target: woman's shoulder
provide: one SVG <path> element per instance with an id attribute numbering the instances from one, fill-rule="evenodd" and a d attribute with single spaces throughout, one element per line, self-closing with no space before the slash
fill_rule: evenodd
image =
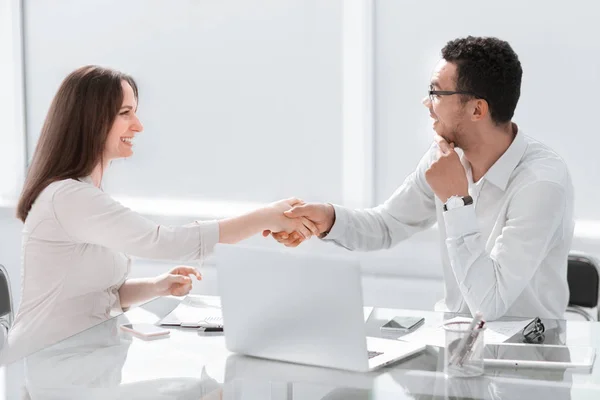
<path id="1" fill-rule="evenodd" d="M 55 201 L 66 200 L 70 198 L 84 200 L 80 198 L 94 195 L 102 192 L 101 190 L 83 179 L 70 179 L 65 179 L 56 181 L 47 186 L 40 194 L 40 198 L 53 202 Z"/>
<path id="2" fill-rule="evenodd" d="M 71 210 L 81 203 L 86 203 L 90 196 L 85 191 L 96 189 L 94 186 L 80 181 L 76 179 L 63 179 L 51 183 L 42 190 L 34 201 L 26 219 L 25 225 L 30 228 L 36 225 L 43 220 L 56 218 L 56 209 L 67 210 Z"/>

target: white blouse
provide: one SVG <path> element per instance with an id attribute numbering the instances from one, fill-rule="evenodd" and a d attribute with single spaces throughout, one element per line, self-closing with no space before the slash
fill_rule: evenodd
<path id="1" fill-rule="evenodd" d="M 219 226 L 217 221 L 199 222 L 177 227 L 159 225 L 123 206 L 94 185 L 89 177 L 78 180 L 69 179 L 53 183 L 43 190 L 34 203 L 24 225 L 22 241 L 22 289 L 21 304 L 2 352 L 2 362 L 10 362 L 111 318 L 111 313 L 122 311 L 118 291 L 129 273 L 131 261 L 127 255 L 184 262 L 205 259 L 219 239 Z"/>

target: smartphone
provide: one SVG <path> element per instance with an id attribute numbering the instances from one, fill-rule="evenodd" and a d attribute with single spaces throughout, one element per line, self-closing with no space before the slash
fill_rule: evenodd
<path id="1" fill-rule="evenodd" d="M 576 346 L 540 345 L 532 344 L 504 343 L 502 344 L 491 344 L 485 345 L 484 352 L 484 364 L 493 367 L 509 367 L 513 368 L 518 367 L 556 369 L 577 368 L 588 369 L 592 367 L 595 359 L 596 352 L 594 347 Z"/>
<path id="2" fill-rule="evenodd" d="M 121 329 L 130 333 L 140 338 L 145 339 L 153 339 L 170 336 L 170 331 L 167 329 L 161 328 L 155 325 L 147 323 L 140 323 L 136 324 L 125 324 L 121 325 Z"/>
<path id="3" fill-rule="evenodd" d="M 390 320 L 380 328 L 382 332 L 391 333 L 408 333 L 413 331 L 419 327 L 424 323 L 425 319 L 421 317 L 408 317 L 396 316 Z"/>

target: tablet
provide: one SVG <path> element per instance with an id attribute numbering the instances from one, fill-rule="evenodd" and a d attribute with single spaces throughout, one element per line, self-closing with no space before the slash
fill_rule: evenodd
<path id="1" fill-rule="evenodd" d="M 595 349 L 591 347 L 576 346 L 541 345 L 510 343 L 502 344 L 490 344 L 485 346 L 484 351 L 484 365 L 494 367 L 508 367 L 539 368 L 555 369 L 578 368 L 588 369 L 593 366 L 595 358 Z"/>

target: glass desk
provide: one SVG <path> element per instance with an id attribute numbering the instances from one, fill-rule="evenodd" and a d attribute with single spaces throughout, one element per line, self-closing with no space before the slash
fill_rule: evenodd
<path id="1" fill-rule="evenodd" d="M 446 378 L 443 372 L 443 349 L 431 345 L 418 355 L 371 373 L 357 373 L 271 361 L 237 355 L 226 351 L 223 333 L 205 333 L 195 329 L 173 328 L 170 337 L 148 341 L 134 337 L 118 328 L 123 323 L 156 322 L 176 307 L 180 300 L 173 298 L 159 298 L 8 365 L 2 366 L 5 372 L 3 397 L 9 399 L 209 399 L 284 399 L 289 400 L 350 399 L 600 399 L 600 354 L 592 370 L 500 369 L 487 368 L 483 376 L 476 378 Z M 546 343 L 592 346 L 600 353 L 600 324 L 581 321 L 545 321 L 547 329 Z M 425 316 L 427 323 L 439 323 L 456 315 L 425 311 L 380 309 L 375 308 L 367 321 L 367 335 L 382 337 L 379 328 L 393 315 Z"/>

